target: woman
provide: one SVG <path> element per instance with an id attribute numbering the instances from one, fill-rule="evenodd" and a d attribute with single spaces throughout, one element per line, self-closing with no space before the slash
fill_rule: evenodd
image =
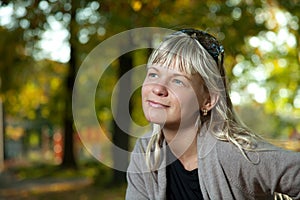
<path id="1" fill-rule="evenodd" d="M 147 74 L 142 87 L 142 103 L 145 116 L 153 126 L 152 133 L 138 140 L 132 153 L 127 175 L 128 185 L 126 196 L 127 200 L 140 199 L 236 199 L 274 199 L 275 193 L 284 193 L 295 199 L 300 199 L 300 154 L 279 149 L 269 144 L 243 126 L 234 113 L 228 93 L 223 62 L 224 50 L 217 40 L 208 33 L 193 29 L 184 29 L 168 36 L 152 54 L 149 59 L 147 67 Z"/>

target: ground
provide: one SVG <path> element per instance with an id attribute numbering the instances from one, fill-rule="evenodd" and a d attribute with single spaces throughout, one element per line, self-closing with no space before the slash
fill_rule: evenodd
<path id="1" fill-rule="evenodd" d="M 0 173 L 0 200 L 78 200 L 119 200 L 124 199 L 125 196 L 126 184 L 116 186 L 109 184 L 109 174 L 108 169 L 97 169 L 93 166 L 83 167 L 79 170 L 62 170 L 56 171 L 54 166 L 46 166 L 41 167 L 37 166 L 32 166 L 30 167 L 17 169 L 13 169 L 6 170 Z M 87 175 L 88 171 L 94 171 L 93 175 Z"/>

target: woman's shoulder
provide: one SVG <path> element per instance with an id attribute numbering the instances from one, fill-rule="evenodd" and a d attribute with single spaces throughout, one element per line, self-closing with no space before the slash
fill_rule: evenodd
<path id="1" fill-rule="evenodd" d="M 296 156 L 298 161 L 300 157 L 300 152 L 295 152 L 280 148 L 263 139 L 259 138 L 253 141 L 253 147 L 248 149 L 241 146 L 239 147 L 231 142 L 223 141 L 217 141 L 216 144 L 217 152 L 219 159 L 225 163 L 230 163 L 234 160 L 240 163 L 254 164 L 258 165 L 275 159 L 280 160 L 286 159 L 287 161 L 290 157 L 293 161 Z"/>

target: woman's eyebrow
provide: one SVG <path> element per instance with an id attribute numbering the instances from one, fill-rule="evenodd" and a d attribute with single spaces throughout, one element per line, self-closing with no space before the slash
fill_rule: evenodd
<path id="1" fill-rule="evenodd" d="M 191 80 L 191 77 L 188 76 L 184 74 L 173 73 L 172 76 L 175 77 L 179 76 L 182 77 L 186 78 L 187 80 Z"/>
<path id="2" fill-rule="evenodd" d="M 171 77 L 172 76 L 173 77 L 177 77 L 177 76 L 186 78 L 188 80 L 192 80 L 190 79 L 192 78 L 187 75 L 179 73 L 173 72 L 173 70 L 168 68 L 166 69 L 169 69 L 172 73 Z M 160 70 L 156 67 L 154 66 L 150 66 L 146 68 L 149 69 L 147 70 L 152 69 L 158 72 Z"/>
<path id="3" fill-rule="evenodd" d="M 155 67 L 153 66 L 149 66 L 148 68 L 147 66 L 147 70 L 152 69 L 156 71 L 160 71 Z"/>

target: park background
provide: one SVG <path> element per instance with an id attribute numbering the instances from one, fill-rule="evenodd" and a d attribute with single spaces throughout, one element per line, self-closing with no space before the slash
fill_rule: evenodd
<path id="1" fill-rule="evenodd" d="M 111 110 L 111 95 L 119 78 L 134 67 L 146 63 L 150 50 L 142 49 L 125 54 L 116 59 L 105 72 L 105 78 L 99 83 L 95 99 L 95 109 L 103 130 L 97 130 L 92 127 L 81 134 L 85 141 L 84 146 L 74 126 L 71 106 L 73 86 L 77 70 L 90 52 L 103 41 L 123 31 L 140 27 L 161 27 L 175 30 L 182 28 L 192 27 L 205 30 L 217 37 L 225 49 L 225 65 L 230 84 L 231 96 L 236 110 L 246 124 L 253 130 L 278 146 L 295 151 L 300 151 L 300 30 L 299 26 L 300 14 L 300 2 L 296 0 L 212 0 L 208 1 L 186 0 L 122 0 L 118 1 L 62 0 L 46 0 L 38 1 L 6 0 L 0 2 L 0 160 L 0 198 L 23 199 L 124 199 L 126 184 L 125 173 L 112 169 L 101 163 L 97 157 L 107 156 L 110 162 L 118 162 L 107 147 L 105 151 L 100 150 L 105 144 L 101 138 L 104 134 L 116 145 L 131 152 L 135 139 L 122 131 L 115 122 Z M 129 107 L 133 121 L 142 126 L 148 125 L 141 112 L 140 87 L 132 96 Z M 87 149 L 87 145 L 93 150 L 93 156 Z M 131 86 L 123 84 L 124 89 Z M 154 38 L 149 38 L 149 42 L 153 42 Z"/>

